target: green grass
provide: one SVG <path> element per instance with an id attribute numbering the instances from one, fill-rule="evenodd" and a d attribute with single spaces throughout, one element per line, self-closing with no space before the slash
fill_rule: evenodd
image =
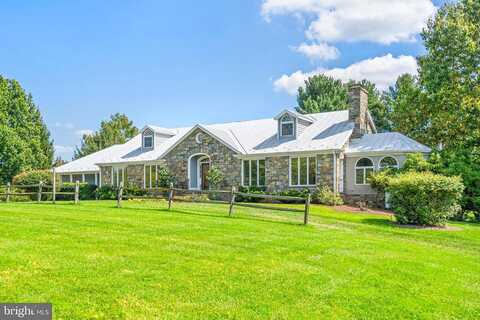
<path id="1" fill-rule="evenodd" d="M 400 228 L 392 224 L 389 217 L 378 215 L 340 213 L 325 207 L 313 206 L 310 226 L 302 226 L 302 215 L 236 207 L 234 218 L 228 218 L 226 205 L 175 203 L 172 211 L 167 211 L 165 202 L 124 202 L 124 208 L 116 209 L 113 202 L 83 202 L 78 206 L 68 203 L 52 204 L 0 203 L 0 302 L 52 302 L 56 319 L 223 319 L 227 318 L 244 319 L 473 319 L 480 319 L 480 224 L 454 223 L 458 231 L 421 230 Z"/>

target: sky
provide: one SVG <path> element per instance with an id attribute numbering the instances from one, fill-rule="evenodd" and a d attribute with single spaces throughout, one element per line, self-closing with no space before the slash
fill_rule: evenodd
<path id="1" fill-rule="evenodd" d="M 0 40 L 0 75 L 18 80 L 39 107 L 53 138 L 57 156 L 70 160 L 83 135 L 97 130 L 101 121 L 118 112 L 125 113 L 139 129 L 148 124 L 166 127 L 175 127 L 274 117 L 283 109 L 296 107 L 296 90 L 309 75 L 323 73 L 344 80 L 365 78 L 375 82 L 380 89 L 387 89 L 401 73 L 416 73 L 416 57 L 425 51 L 418 33 L 444 0 L 242 0 L 110 1 L 63 1 L 47 0 L 25 1 L 5 0 L 0 3 Z"/>

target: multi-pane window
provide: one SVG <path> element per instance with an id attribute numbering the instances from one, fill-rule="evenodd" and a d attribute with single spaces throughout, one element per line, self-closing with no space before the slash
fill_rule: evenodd
<path id="1" fill-rule="evenodd" d="M 315 185 L 316 181 L 316 156 L 310 157 L 294 157 L 290 158 L 290 184 L 293 186 L 302 186 Z"/>
<path id="2" fill-rule="evenodd" d="M 380 161 L 379 166 L 380 169 L 391 168 L 399 168 L 398 162 L 397 161 L 394 157 L 388 156 L 386 156 Z"/>
<path id="3" fill-rule="evenodd" d="M 70 178 L 72 177 L 69 175 L 61 175 L 61 182 L 64 183 L 69 183 L 71 182 Z"/>
<path id="4" fill-rule="evenodd" d="M 116 187 L 120 186 L 120 182 L 121 183 L 125 181 L 125 169 L 123 168 L 112 168 L 112 185 Z"/>
<path id="5" fill-rule="evenodd" d="M 160 186 L 161 174 L 162 166 L 158 165 L 146 165 L 145 168 L 145 188 L 155 188 Z"/>
<path id="6" fill-rule="evenodd" d="M 265 186 L 265 159 L 259 160 L 243 160 L 243 186 Z"/>
<path id="7" fill-rule="evenodd" d="M 281 118 L 280 123 L 280 136 L 282 137 L 286 137 L 293 136 L 294 134 L 294 120 L 290 117 L 287 115 L 285 115 Z"/>
<path id="8" fill-rule="evenodd" d="M 143 138 L 143 144 L 144 148 L 152 148 L 153 146 L 153 135 L 145 135 Z"/>
<path id="9" fill-rule="evenodd" d="M 355 171 L 355 183 L 359 185 L 364 185 L 368 184 L 368 179 L 373 172 L 374 170 L 374 165 L 372 161 L 368 158 L 363 158 L 359 160 L 358 160 L 356 164 Z"/>

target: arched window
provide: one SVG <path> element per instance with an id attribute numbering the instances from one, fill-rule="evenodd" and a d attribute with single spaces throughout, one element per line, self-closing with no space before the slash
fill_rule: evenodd
<path id="1" fill-rule="evenodd" d="M 393 157 L 389 156 L 385 156 L 387 157 L 382 158 L 379 164 L 379 168 L 381 169 L 390 168 L 397 168 L 398 170 L 399 166 L 398 161 Z"/>
<path id="2" fill-rule="evenodd" d="M 361 158 L 361 159 L 357 161 L 355 168 L 356 171 L 355 182 L 358 185 L 364 185 L 368 184 L 368 177 L 373 173 L 374 169 L 374 165 L 372 160 L 368 158 Z"/>
<path id="3" fill-rule="evenodd" d="M 280 136 L 283 137 L 289 137 L 294 136 L 294 119 L 292 118 L 287 114 L 285 114 L 280 120 Z"/>

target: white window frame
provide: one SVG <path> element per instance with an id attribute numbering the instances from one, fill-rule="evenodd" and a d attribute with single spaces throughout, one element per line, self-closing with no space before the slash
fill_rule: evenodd
<path id="1" fill-rule="evenodd" d="M 155 187 L 155 183 L 154 182 L 158 181 L 158 168 L 161 166 L 157 164 L 144 164 L 144 180 L 143 178 L 144 184 L 144 188 L 146 189 L 150 189 Z M 146 174 L 147 172 L 147 167 L 149 167 L 150 173 L 149 175 L 150 179 L 149 183 L 147 184 Z M 153 178 L 153 174 L 155 174 L 155 179 L 151 179 Z"/>
<path id="2" fill-rule="evenodd" d="M 316 185 L 318 169 L 318 160 L 316 155 L 303 155 L 301 156 L 291 156 L 289 159 L 289 186 L 292 187 L 307 187 L 314 186 Z M 300 184 L 300 158 L 307 158 L 307 184 Z M 292 159 L 297 159 L 298 163 L 297 174 L 298 180 L 298 184 L 292 184 Z M 310 162 L 310 158 L 315 158 L 315 168 L 316 172 L 315 176 L 315 180 L 312 185 L 312 183 L 310 183 L 309 178 Z"/>
<path id="3" fill-rule="evenodd" d="M 124 185 L 125 185 L 125 182 L 124 177 L 125 179 L 125 173 L 124 175 L 125 168 L 123 167 L 112 167 L 111 172 L 111 174 L 112 186 L 117 187 L 119 186 L 120 179 L 119 178 L 119 172 L 121 172 L 122 176 L 122 181 L 124 181 Z M 116 180 L 114 183 L 113 179 L 114 175 L 114 171 L 116 171 Z"/>
<path id="4" fill-rule="evenodd" d="M 264 158 L 260 158 L 256 159 L 244 159 L 242 160 L 241 173 L 241 180 L 242 186 L 247 187 L 252 187 L 250 186 L 257 187 L 265 187 L 266 183 L 266 159 Z M 265 163 L 265 183 L 264 185 L 260 185 L 260 177 L 259 173 L 260 173 L 259 167 L 259 162 L 263 160 Z M 251 162 L 256 160 L 257 164 L 257 180 L 255 185 L 252 185 L 252 177 Z M 245 175 L 244 174 L 244 161 L 248 161 L 249 165 L 248 164 L 249 178 L 250 185 L 246 185 L 244 179 Z"/>
<path id="5" fill-rule="evenodd" d="M 284 120 L 282 119 L 286 116 L 285 115 L 281 117 L 279 123 L 280 121 L 280 137 L 291 137 L 295 136 L 295 119 L 288 120 Z M 292 134 L 284 135 L 283 132 L 283 125 L 286 124 L 291 124 L 292 126 Z"/>
<path id="6" fill-rule="evenodd" d="M 385 168 L 389 168 L 387 167 L 381 167 L 381 162 L 386 158 L 392 158 L 396 161 L 396 165 L 392 167 L 398 169 L 400 168 L 400 165 L 398 160 L 395 156 L 389 155 L 385 155 L 387 156 L 384 156 L 379 160 L 378 165 L 378 169 L 381 170 Z"/>
<path id="7" fill-rule="evenodd" d="M 355 185 L 363 186 L 367 185 L 371 185 L 368 183 L 368 179 L 366 175 L 366 169 L 373 169 L 371 170 L 375 171 L 375 162 L 369 157 L 361 157 L 355 162 L 354 175 L 354 179 Z M 368 159 L 372 162 L 372 166 L 357 166 L 358 162 L 363 159 Z M 364 183 L 357 183 L 357 169 L 362 169 L 363 171 L 363 179 Z"/>
<path id="8" fill-rule="evenodd" d="M 152 134 L 145 134 L 147 135 L 143 135 L 142 140 L 142 144 L 143 148 L 148 149 L 152 149 L 154 145 L 154 135 Z M 147 138 L 151 138 L 152 144 L 151 142 L 151 146 L 147 147 L 145 143 L 145 139 Z"/>

